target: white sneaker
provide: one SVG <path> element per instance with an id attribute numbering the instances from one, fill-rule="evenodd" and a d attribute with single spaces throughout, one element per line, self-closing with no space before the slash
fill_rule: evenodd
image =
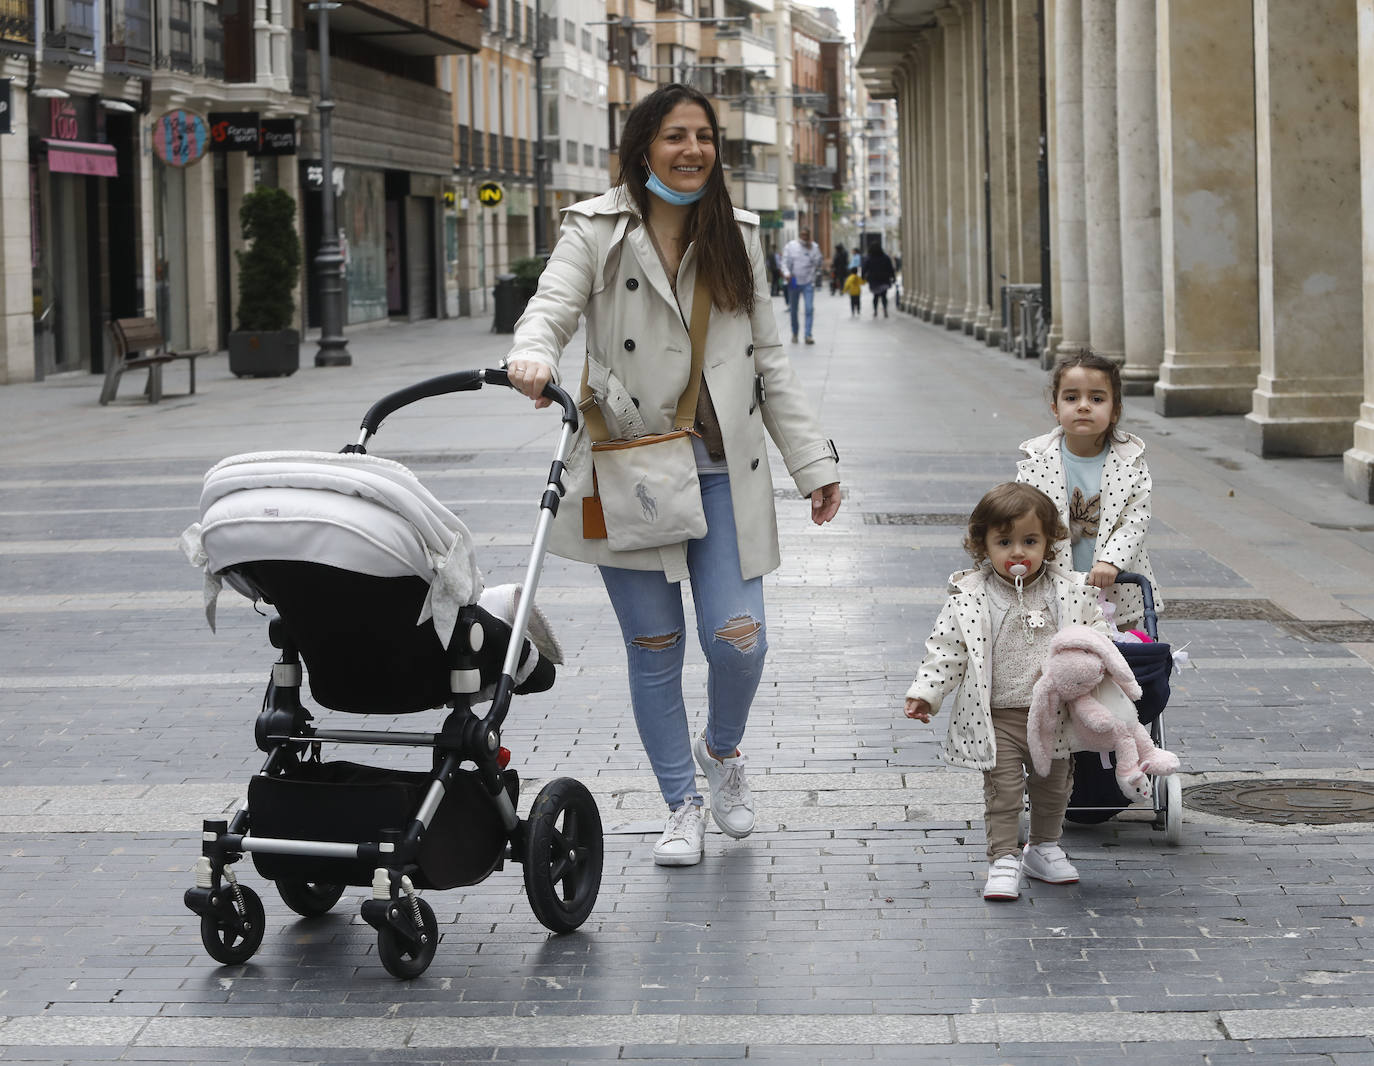
<path id="1" fill-rule="evenodd" d="M 669 813 L 663 834 L 653 848 L 654 863 L 661 866 L 688 866 L 698 864 L 703 857 L 705 822 L 702 807 L 688 800 L 675 811 Z"/>
<path id="2" fill-rule="evenodd" d="M 752 795 L 744 776 L 746 758 L 741 755 L 719 760 L 709 751 L 704 733 L 696 739 L 693 748 L 695 758 L 705 775 L 709 786 L 712 818 L 722 831 L 733 838 L 739 839 L 748 836 L 755 828 L 755 815 Z"/>
<path id="3" fill-rule="evenodd" d="M 983 896 L 984 900 L 1005 901 L 1019 900 L 1020 890 L 1021 863 L 1016 857 L 1008 855 L 998 859 L 989 866 Z"/>
<path id="4" fill-rule="evenodd" d="M 1079 876 L 1078 871 L 1072 864 L 1058 843 L 1042 843 L 1033 846 L 1029 845 L 1023 851 L 1022 868 L 1027 876 L 1050 884 L 1069 884 L 1078 882 Z"/>

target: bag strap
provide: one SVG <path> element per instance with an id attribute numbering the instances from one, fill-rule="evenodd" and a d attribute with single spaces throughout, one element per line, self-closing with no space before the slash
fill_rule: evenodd
<path id="1" fill-rule="evenodd" d="M 691 343 L 691 365 L 689 381 L 677 405 L 674 423 L 674 430 L 690 430 L 694 425 L 704 362 L 705 341 L 709 328 L 709 316 L 711 305 L 711 294 L 702 271 L 698 268 L 693 293 L 693 304 L 689 332 Z M 584 361 L 578 405 L 586 421 L 589 438 L 593 443 L 600 443 L 610 439 L 609 429 L 588 383 L 588 364 Z"/>

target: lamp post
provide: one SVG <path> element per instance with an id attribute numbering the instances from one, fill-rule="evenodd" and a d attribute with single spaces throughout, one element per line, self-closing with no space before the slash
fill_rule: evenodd
<path id="1" fill-rule="evenodd" d="M 541 0 L 535 0 L 535 48 L 533 53 L 536 103 L 536 138 L 534 150 L 536 201 L 536 210 L 534 232 L 535 256 L 546 256 L 549 252 L 546 228 L 546 200 L 543 90 L 542 65 L 546 50 Z"/>
<path id="2" fill-rule="evenodd" d="M 331 98 L 330 63 L 329 11 L 341 5 L 333 0 L 322 0 L 309 6 L 318 12 L 318 40 L 320 63 L 320 98 L 316 106 L 319 113 L 320 149 L 322 166 L 321 209 L 322 238 L 315 260 L 319 282 L 321 331 L 314 363 L 317 367 L 350 366 L 352 362 L 342 330 L 343 308 L 343 260 L 338 239 L 334 182 L 331 120 L 334 103 Z"/>

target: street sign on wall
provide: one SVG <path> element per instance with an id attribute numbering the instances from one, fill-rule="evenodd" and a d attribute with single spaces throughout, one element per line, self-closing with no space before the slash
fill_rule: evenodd
<path id="1" fill-rule="evenodd" d="M 213 152 L 249 151 L 257 152 L 260 139 L 260 125 L 258 112 L 213 112 L 209 114 L 210 148 Z"/>
<path id="2" fill-rule="evenodd" d="M 205 154 L 209 140 L 209 129 L 204 119 L 197 114 L 181 109 L 177 109 L 166 113 L 156 121 L 153 132 L 154 153 L 163 163 L 171 166 L 184 167 L 198 162 Z"/>
<path id="3" fill-rule="evenodd" d="M 489 181 L 481 184 L 478 188 L 478 201 L 485 206 L 492 207 L 498 206 L 504 200 L 504 192 L 499 184 Z"/>

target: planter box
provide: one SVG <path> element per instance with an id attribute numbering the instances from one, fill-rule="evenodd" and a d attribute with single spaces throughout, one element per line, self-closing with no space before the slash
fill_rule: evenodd
<path id="1" fill-rule="evenodd" d="M 293 329 L 264 332 L 238 331 L 228 333 L 230 371 L 240 377 L 290 376 L 299 368 L 299 333 Z"/>

